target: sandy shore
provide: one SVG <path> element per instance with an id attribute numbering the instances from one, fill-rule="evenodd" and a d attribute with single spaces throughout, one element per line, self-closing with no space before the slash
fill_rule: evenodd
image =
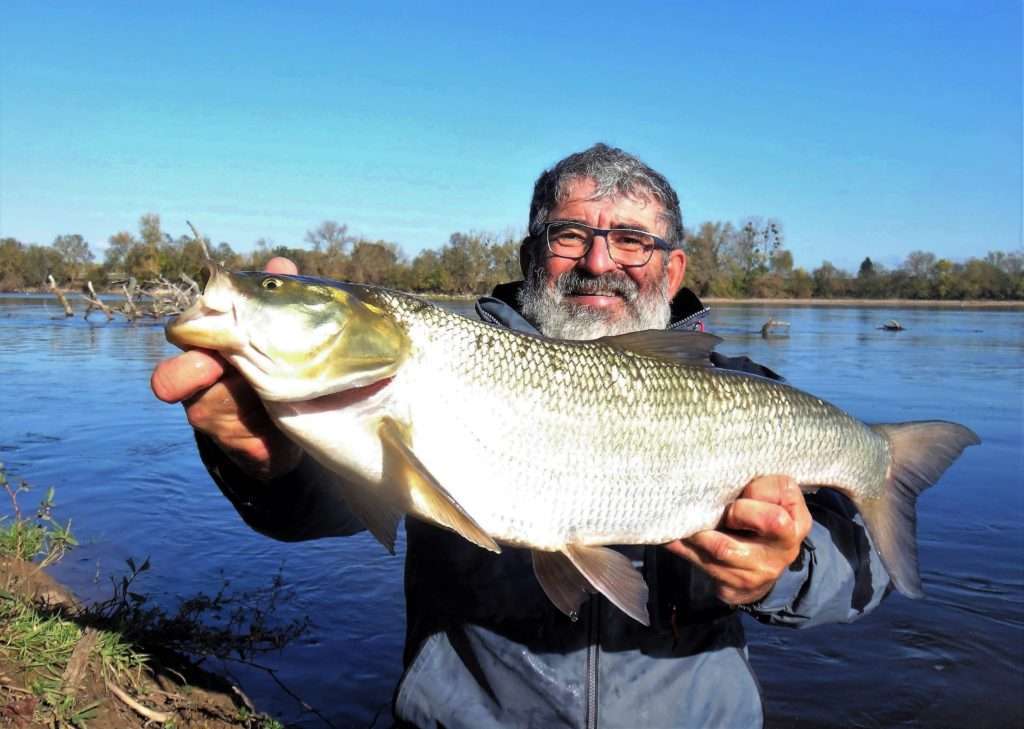
<path id="1" fill-rule="evenodd" d="M 834 299 L 814 298 L 801 299 L 793 298 L 760 298 L 738 299 L 709 297 L 701 299 L 705 304 L 715 306 L 744 305 L 773 306 L 785 307 L 794 306 L 829 307 L 890 308 L 931 308 L 964 309 L 1024 310 L 1024 301 L 962 300 L 873 299 L 841 298 Z"/>

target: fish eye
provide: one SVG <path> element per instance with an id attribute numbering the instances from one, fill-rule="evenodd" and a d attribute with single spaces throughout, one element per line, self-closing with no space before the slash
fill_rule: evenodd
<path id="1" fill-rule="evenodd" d="M 269 290 L 273 290 L 278 288 L 284 284 L 281 279 L 274 277 L 267 277 L 262 280 L 260 284 L 263 289 Z"/>

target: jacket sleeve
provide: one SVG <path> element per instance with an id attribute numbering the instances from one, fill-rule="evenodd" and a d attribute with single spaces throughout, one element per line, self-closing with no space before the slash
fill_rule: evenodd
<path id="1" fill-rule="evenodd" d="M 258 481 L 244 474 L 220 449 L 210 438 L 196 431 L 196 439 L 201 459 L 217 485 L 249 526 L 260 533 L 282 541 L 299 541 L 334 536 L 347 536 L 363 530 L 362 524 L 350 511 L 342 496 L 337 479 L 307 455 L 292 472 L 267 482 Z"/>
<path id="2" fill-rule="evenodd" d="M 801 628 L 832 622 L 851 622 L 875 608 L 890 590 L 890 580 L 874 548 L 861 518 L 849 500 L 834 491 L 823 489 L 806 497 L 813 520 L 812 528 L 804 543 L 799 557 L 781 577 L 771 591 L 759 601 L 742 609 L 763 623 Z"/>

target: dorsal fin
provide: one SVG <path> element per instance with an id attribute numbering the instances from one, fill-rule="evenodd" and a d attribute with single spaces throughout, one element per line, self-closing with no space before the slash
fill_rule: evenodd
<path id="1" fill-rule="evenodd" d="M 722 341 L 719 337 L 703 332 L 656 330 L 652 329 L 597 339 L 596 341 L 618 349 L 660 359 L 696 366 L 711 367 L 710 354 L 717 344 Z"/>

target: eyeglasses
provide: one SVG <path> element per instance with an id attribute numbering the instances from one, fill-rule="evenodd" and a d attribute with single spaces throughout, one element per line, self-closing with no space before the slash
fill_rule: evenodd
<path id="1" fill-rule="evenodd" d="M 668 251 L 673 247 L 666 241 L 645 231 L 625 228 L 601 229 L 576 222 L 564 221 L 549 221 L 544 223 L 547 246 L 550 252 L 557 257 L 577 260 L 586 256 L 590 251 L 597 236 L 605 237 L 608 254 L 613 261 L 622 267 L 635 267 L 645 265 L 652 257 L 654 250 Z"/>

